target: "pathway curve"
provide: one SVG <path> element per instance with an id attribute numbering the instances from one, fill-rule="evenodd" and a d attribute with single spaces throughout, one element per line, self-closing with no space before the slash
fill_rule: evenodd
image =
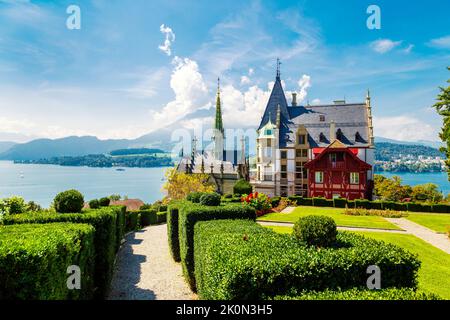
<path id="1" fill-rule="evenodd" d="M 447 235 L 438 233 L 434 231 L 416 223 L 404 218 L 384 218 L 394 224 L 405 230 L 409 233 L 419 238 L 440 249 L 449 254 L 450 254 L 450 241 Z"/>
<path id="2" fill-rule="evenodd" d="M 128 234 L 125 238 L 126 242 L 121 247 L 118 253 L 115 270 L 112 283 L 111 291 L 108 299 L 113 300 L 185 300 L 196 299 L 195 295 L 191 292 L 182 275 L 181 265 L 174 262 L 169 252 L 167 236 L 167 226 L 165 224 L 149 226 L 139 231 Z"/>
<path id="3" fill-rule="evenodd" d="M 344 227 L 338 226 L 337 228 L 338 230 L 349 231 L 362 231 L 379 232 L 396 233 L 405 234 L 408 233 L 404 230 L 381 229 L 377 228 L 352 227 Z M 293 227 L 295 223 L 287 222 L 286 222 L 264 221 L 260 220 L 262 221 L 257 221 L 259 224 L 269 226 L 278 226 Z"/>

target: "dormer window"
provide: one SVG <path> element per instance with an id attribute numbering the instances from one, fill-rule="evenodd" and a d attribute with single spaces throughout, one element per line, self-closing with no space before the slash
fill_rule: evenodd
<path id="1" fill-rule="evenodd" d="M 319 121 L 321 122 L 325 122 L 325 115 L 319 115 Z"/>
<path id="2" fill-rule="evenodd" d="M 342 130 L 340 129 L 338 129 L 336 133 L 336 137 L 338 140 L 342 140 L 343 136 Z"/>
<path id="3" fill-rule="evenodd" d="M 319 136 L 319 141 L 322 142 L 326 142 L 326 138 L 324 134 L 321 132 Z"/>
<path id="4" fill-rule="evenodd" d="M 359 132 L 356 132 L 355 137 L 355 141 L 358 142 L 362 142 L 363 140 Z"/>
<path id="5" fill-rule="evenodd" d="M 266 135 L 272 135 L 272 130 L 270 129 L 266 129 L 265 134 Z"/>

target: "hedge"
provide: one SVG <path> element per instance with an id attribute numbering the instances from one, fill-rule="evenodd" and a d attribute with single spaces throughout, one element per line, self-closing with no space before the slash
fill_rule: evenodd
<path id="1" fill-rule="evenodd" d="M 126 229 L 126 207 L 124 206 L 110 206 L 109 209 L 112 210 L 117 213 L 116 226 L 116 252 L 118 251 L 121 245 L 121 242 L 124 237 Z"/>
<path id="2" fill-rule="evenodd" d="M 313 199 L 311 198 L 301 198 L 297 200 L 297 205 L 306 206 L 313 206 Z"/>
<path id="3" fill-rule="evenodd" d="M 127 211 L 126 214 L 126 232 L 136 231 L 138 229 L 139 223 L 139 211 Z"/>
<path id="4" fill-rule="evenodd" d="M 334 203 L 334 207 L 341 208 L 345 208 L 347 205 L 347 199 L 343 198 L 335 198 L 333 199 Z"/>
<path id="5" fill-rule="evenodd" d="M 88 210 L 82 213 L 76 213 L 72 214 L 68 213 L 63 214 L 43 212 L 12 215 L 6 217 L 1 221 L 4 225 L 33 223 L 34 224 L 42 224 L 58 222 L 86 223 L 92 225 L 95 229 L 94 243 L 95 249 L 95 263 L 94 284 L 96 288 L 95 293 L 95 297 L 101 299 L 105 297 L 109 289 L 111 282 L 114 267 L 115 255 L 118 245 L 117 235 L 119 232 L 117 229 L 117 220 L 119 209 L 112 207 L 106 207 L 96 210 Z"/>
<path id="6" fill-rule="evenodd" d="M 408 203 L 407 207 L 408 209 L 408 211 L 415 212 L 431 212 L 431 205 L 426 205 L 418 203 Z"/>
<path id="7" fill-rule="evenodd" d="M 356 199 L 355 202 L 355 208 L 360 208 L 369 209 L 370 207 L 370 201 L 365 199 Z"/>
<path id="8" fill-rule="evenodd" d="M 179 228 L 178 232 L 180 251 L 180 256 L 184 275 L 191 289 L 196 291 L 194 271 L 194 226 L 199 221 L 223 219 L 245 219 L 256 220 L 256 214 L 254 208 L 247 206 L 230 204 L 228 205 L 213 207 L 189 203 L 179 206 Z"/>
<path id="9" fill-rule="evenodd" d="M 365 209 L 381 210 L 386 209 L 391 209 L 390 206 L 390 205 L 385 206 L 385 205 L 387 202 L 376 201 L 372 201 L 368 203 L 368 208 Z"/>
<path id="10" fill-rule="evenodd" d="M 61 223 L 53 223 L 41 225 L 34 225 L 28 224 L 0 226 L 0 300 L 67 300 L 90 299 L 93 293 L 93 283 L 94 275 L 93 271 L 95 251 L 94 246 L 94 227 L 87 224 Z M 80 266 L 81 275 L 81 290 L 71 290 L 67 288 L 67 280 L 69 276 L 66 269 L 72 265 Z"/>
<path id="11" fill-rule="evenodd" d="M 320 197 L 316 197 L 312 199 L 313 201 L 313 206 L 324 207 L 333 207 L 334 203 L 332 199 L 328 199 Z"/>
<path id="12" fill-rule="evenodd" d="M 139 217 L 139 223 L 141 227 L 143 227 L 157 223 L 157 211 L 153 209 L 150 209 L 146 210 L 140 210 L 138 211 Z"/>
<path id="13" fill-rule="evenodd" d="M 157 223 L 160 224 L 162 223 L 166 223 L 167 219 L 167 212 L 158 212 L 157 215 Z"/>
<path id="14" fill-rule="evenodd" d="M 167 225 L 168 239 L 169 249 L 173 258 L 175 262 L 181 262 L 180 254 L 179 237 L 178 239 L 179 227 L 179 208 L 182 204 L 182 202 L 173 202 L 168 206 L 167 219 Z"/>
<path id="15" fill-rule="evenodd" d="M 353 288 L 348 290 L 342 291 L 338 290 L 334 291 L 330 290 L 318 291 L 320 292 L 312 291 L 306 291 L 301 293 L 297 296 L 278 296 L 274 297 L 274 300 L 440 300 L 441 298 L 434 294 L 407 288 L 394 288 L 378 290 L 373 290 Z"/>
<path id="16" fill-rule="evenodd" d="M 281 199 L 281 197 L 277 196 L 275 197 L 274 197 L 270 199 L 272 208 L 274 208 L 278 206 Z"/>
<path id="17" fill-rule="evenodd" d="M 432 208 L 432 212 L 437 213 L 450 213 L 450 207 L 449 205 L 441 204 L 433 204 Z"/>
<path id="18" fill-rule="evenodd" d="M 197 281 L 197 291 L 200 298 L 210 300 L 225 300 L 260 299 L 280 295 L 295 295 L 304 290 L 326 290 L 349 289 L 354 287 L 365 288 L 368 276 L 366 272 L 369 265 L 376 265 L 381 268 L 383 288 L 398 287 L 416 288 L 417 284 L 417 273 L 421 263 L 416 256 L 397 246 L 347 232 L 338 232 L 336 247 L 317 250 L 316 248 L 303 246 L 291 235 L 279 234 L 258 225 L 239 220 L 237 221 L 211 221 L 198 223 L 195 227 L 195 273 Z"/>

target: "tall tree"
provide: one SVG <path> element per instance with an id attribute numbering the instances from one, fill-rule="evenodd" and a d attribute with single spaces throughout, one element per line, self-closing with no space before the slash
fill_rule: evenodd
<path id="1" fill-rule="evenodd" d="M 440 87 L 440 93 L 437 98 L 437 102 L 433 106 L 437 111 L 443 118 L 443 126 L 440 134 L 439 135 L 442 141 L 444 142 L 446 146 L 441 148 L 441 151 L 445 153 L 446 157 L 445 163 L 447 167 L 448 178 L 450 182 L 450 86 L 446 87 L 448 88 Z M 450 79 L 446 81 L 450 84 Z M 450 67 L 446 68 L 450 71 Z"/>

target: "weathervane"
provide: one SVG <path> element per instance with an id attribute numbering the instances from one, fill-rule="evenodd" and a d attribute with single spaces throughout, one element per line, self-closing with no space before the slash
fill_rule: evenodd
<path id="1" fill-rule="evenodd" d="M 281 62 L 279 58 L 277 58 L 277 78 L 280 78 L 280 68 Z"/>

